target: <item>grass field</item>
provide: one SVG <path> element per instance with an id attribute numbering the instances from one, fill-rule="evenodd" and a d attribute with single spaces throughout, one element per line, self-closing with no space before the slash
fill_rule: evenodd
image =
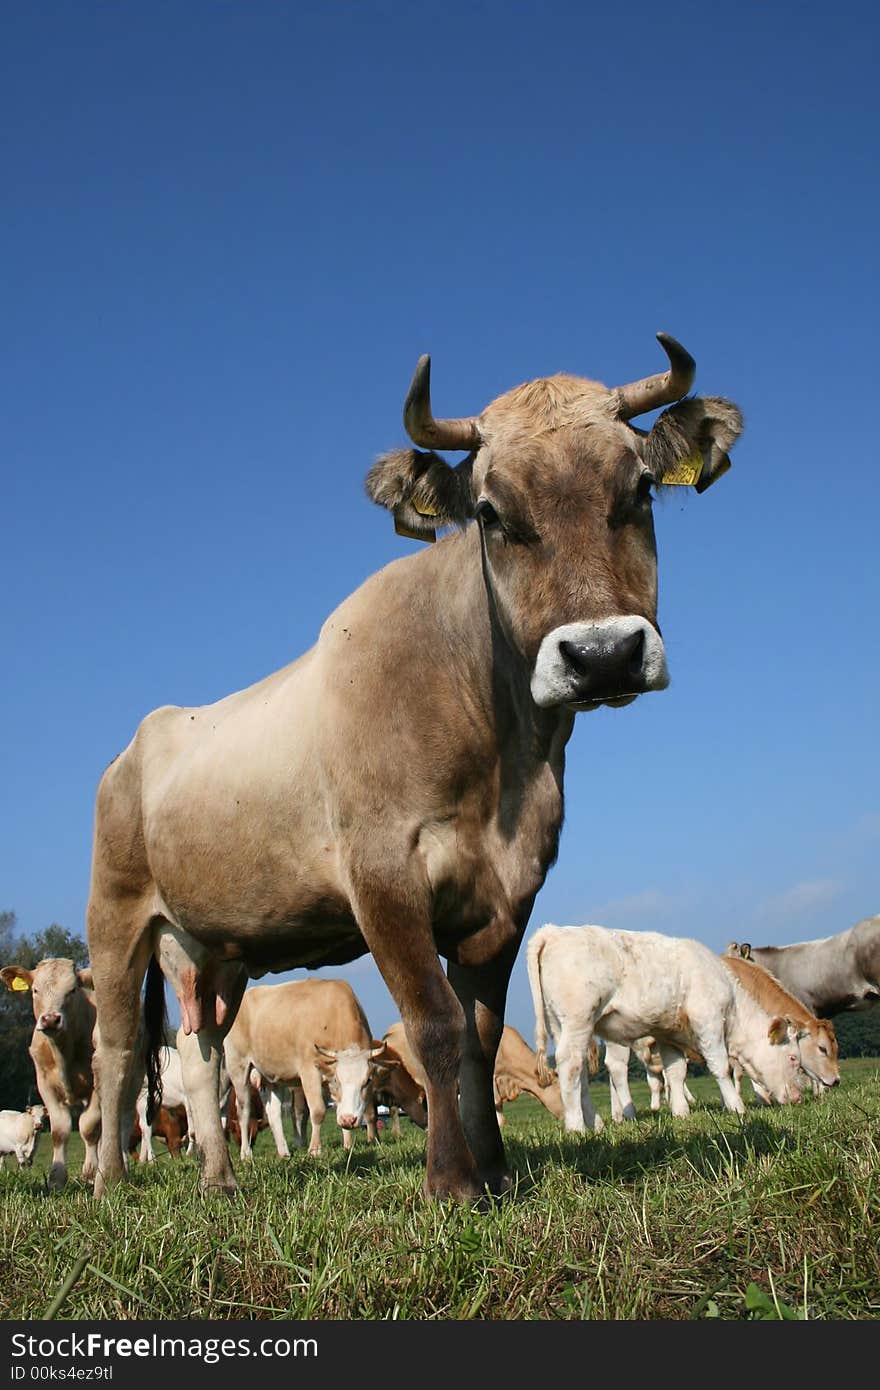
<path id="1" fill-rule="evenodd" d="M 252 1168 L 235 1162 L 242 1190 L 234 1199 L 198 1196 L 195 1160 L 171 1160 L 158 1142 L 156 1165 L 133 1165 L 131 1179 L 98 1204 L 78 1177 L 83 1148 L 77 1135 L 70 1141 L 72 1179 L 62 1194 L 46 1190 L 50 1140 L 42 1135 L 32 1169 L 20 1170 L 8 1158 L 0 1175 L 0 1313 L 3 1320 L 43 1318 L 77 1261 L 86 1261 L 56 1316 L 63 1319 L 556 1319 L 877 1319 L 880 1311 L 880 1059 L 843 1062 L 843 1084 L 827 1099 L 767 1110 L 751 1104 L 743 1118 L 724 1113 L 712 1078 L 688 1078 L 699 1104 L 686 1121 L 649 1113 L 645 1083 L 632 1083 L 639 1120 L 584 1137 L 568 1136 L 537 1102 L 525 1097 L 506 1107 L 505 1139 L 517 1182 L 513 1195 L 484 1212 L 453 1203 L 426 1203 L 421 1194 L 426 1135 L 404 1120 L 401 1137 L 367 1147 L 362 1131 L 346 1155 L 332 1113 L 325 1122 L 325 1155 L 316 1161 L 296 1150 L 290 1160 L 277 1159 L 268 1131 L 261 1132 Z M 608 1087 L 594 1082 L 597 1109 L 608 1118 Z"/>

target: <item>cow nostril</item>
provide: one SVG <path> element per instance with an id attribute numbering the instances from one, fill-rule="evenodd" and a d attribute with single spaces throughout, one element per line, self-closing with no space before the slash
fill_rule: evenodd
<path id="1" fill-rule="evenodd" d="M 588 648 L 563 639 L 559 644 L 559 650 L 566 663 L 581 675 L 586 674 L 589 668 L 589 659 L 590 653 Z"/>
<path id="2" fill-rule="evenodd" d="M 630 647 L 627 669 L 630 676 L 636 679 L 642 675 L 644 664 L 645 638 L 644 631 L 640 629 L 628 640 Z"/>

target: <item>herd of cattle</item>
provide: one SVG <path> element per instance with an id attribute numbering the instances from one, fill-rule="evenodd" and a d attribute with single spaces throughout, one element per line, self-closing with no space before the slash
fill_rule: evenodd
<path id="1" fill-rule="evenodd" d="M 166 982 L 180 1003 L 177 1049 L 203 1190 L 236 1190 L 221 1104 L 227 1075 L 237 1102 L 243 1157 L 251 1144 L 251 1071 L 265 1083 L 267 1121 L 280 1144 L 281 1097 L 292 1080 L 298 1138 L 310 1110 L 314 1153 L 327 1092 L 345 1133 L 373 1120 L 371 1094 L 411 1082 L 427 1135 L 424 1193 L 468 1199 L 506 1191 L 511 1181 L 497 1113 L 523 1073 L 500 1068 L 513 1034 L 503 1031 L 509 979 L 538 893 L 557 854 L 564 809 L 565 750 L 579 713 L 623 706 L 670 683 L 657 614 L 657 555 L 651 499 L 658 488 L 691 487 L 700 495 L 726 473 L 743 422 L 738 406 L 721 397 L 690 395 L 696 363 L 676 339 L 658 333 L 669 369 L 613 387 L 565 372 L 525 383 L 494 399 L 479 415 L 442 419 L 432 414 L 429 357 L 420 358 L 404 403 L 403 424 L 413 444 L 377 458 L 365 481 L 369 498 L 392 513 L 398 533 L 432 543 L 374 573 L 327 618 L 313 647 L 280 671 L 209 706 L 154 709 L 103 774 L 97 791 L 87 925 L 90 971 L 57 960 L 2 972 L 11 988 L 32 988 L 37 1025 L 32 1052 L 53 1135 L 52 1182 L 63 1182 L 71 1104 L 85 1106 L 78 1123 L 96 1198 L 122 1176 L 143 1078 L 142 1126 L 153 1122 L 161 1093 Z M 676 1112 L 688 1106 L 683 1077 L 688 1051 L 705 1057 L 731 1110 L 743 1104 L 726 1068 L 731 1056 L 769 1096 L 795 1098 L 803 1069 L 820 1086 L 836 1079 L 833 1030 L 777 1001 L 765 979 L 699 952 L 700 979 L 679 994 L 658 988 L 658 971 L 684 983 L 684 944 L 639 972 L 638 943 L 611 931 L 600 976 L 579 994 L 565 952 L 576 953 L 578 972 L 593 953 L 577 946 L 581 931 L 546 928 L 536 936 L 533 976 L 540 1034 L 534 1086 L 574 1130 L 597 1124 L 583 1070 L 595 1034 L 617 1049 L 653 1036 Z M 412 1063 L 372 1037 L 357 1003 L 338 989 L 332 1009 L 311 1012 L 316 986 L 245 987 L 270 972 L 341 965 L 371 952 L 400 1014 Z M 557 1043 L 558 1079 L 550 1077 L 542 1039 L 548 1026 Z M 615 1056 L 614 1114 L 632 1106 Z M 832 973 L 839 964 L 808 945 L 796 977 L 815 955 Z M 294 1043 L 298 999 L 310 1028 Z M 347 1025 L 317 1027 L 338 1008 Z M 632 420 L 660 409 L 647 429 Z M 437 450 L 464 454 L 453 466 Z"/>
<path id="2" fill-rule="evenodd" d="M 604 1127 L 590 1096 L 589 1078 L 599 1070 L 598 1042 L 604 1042 L 612 1120 L 636 1118 L 628 1080 L 631 1050 L 644 1066 L 655 1111 L 664 1092 L 673 1115 L 687 1116 L 692 1100 L 685 1081 L 688 1060 L 704 1064 L 716 1079 L 725 1109 L 744 1112 L 738 1079 L 747 1074 L 759 1104 L 798 1102 L 806 1085 L 819 1095 L 840 1081 L 834 1023 L 807 1008 L 807 998 L 823 1016 L 868 1006 L 880 999 L 880 915 L 827 939 L 776 948 L 731 943 L 722 956 L 696 941 L 648 932 L 545 925 L 532 935 L 525 953 L 536 1016 L 536 1051 L 509 1025 L 504 1026 L 494 1065 L 493 1090 L 498 1126 L 503 1126 L 503 1106 L 523 1093 L 533 1095 L 572 1133 Z M 385 1105 L 398 1132 L 401 1111 L 423 1130 L 429 1128 L 425 1072 L 400 1020 L 377 1041 L 354 991 L 345 980 L 319 978 L 248 989 L 224 1042 L 224 1062 L 216 1102 L 221 1121 L 244 1161 L 251 1159 L 256 1132 L 268 1125 L 279 1157 L 291 1156 L 282 1121 L 285 1105 L 290 1103 L 294 1145 L 304 1147 L 310 1122 L 309 1155 L 321 1154 L 321 1127 L 330 1102 L 347 1149 L 360 1127 L 375 1142 L 378 1106 Z M 76 1109 L 86 1152 L 82 1175 L 94 1179 L 100 1123 L 94 1078 L 96 1011 L 90 972 L 65 959 L 45 959 L 32 970 L 7 965 L 0 974 L 9 989 L 31 991 L 35 1020 L 30 1052 L 43 1105 L 0 1111 L 0 1157 L 13 1153 L 20 1166 L 31 1165 L 38 1134 L 48 1116 L 53 1148 L 49 1185 L 60 1188 L 67 1181 L 67 1145 Z M 140 1144 L 140 1161 L 154 1162 L 153 1135 L 164 1139 L 171 1156 L 196 1150 L 198 1138 L 177 1047 L 164 1046 L 161 1056 L 162 1106 L 150 1119 L 145 1070 L 129 1123 L 129 1150 Z M 548 1031 L 554 1039 L 556 1068 L 547 1065 Z M 782 982 L 796 982 L 800 997 Z"/>

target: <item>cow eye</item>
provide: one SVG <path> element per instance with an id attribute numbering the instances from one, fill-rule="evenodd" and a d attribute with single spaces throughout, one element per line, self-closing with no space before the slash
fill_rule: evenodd
<path id="1" fill-rule="evenodd" d="M 826 1047 L 819 1045 L 819 1049 L 820 1053 L 824 1056 L 828 1056 L 828 1051 Z"/>
<path id="2" fill-rule="evenodd" d="M 493 505 L 487 499 L 483 499 L 477 504 L 476 511 L 476 515 L 485 530 L 489 530 L 499 528 L 501 524 L 500 519 Z"/>

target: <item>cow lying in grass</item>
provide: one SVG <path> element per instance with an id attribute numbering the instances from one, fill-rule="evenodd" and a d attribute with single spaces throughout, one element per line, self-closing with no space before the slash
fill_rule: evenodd
<path id="1" fill-rule="evenodd" d="M 671 1113 L 683 1117 L 690 1112 L 684 1089 L 688 1048 L 701 1056 L 717 1081 L 725 1109 L 742 1113 L 745 1107 L 731 1079 L 732 1056 L 780 1103 L 801 1100 L 800 1069 L 833 1071 L 819 1049 L 825 1036 L 815 1018 L 808 1027 L 772 1010 L 760 991 L 753 993 L 729 966 L 700 942 L 648 932 L 617 931 L 598 926 L 560 927 L 548 924 L 534 933 L 527 947 L 527 966 L 536 1018 L 536 1050 L 539 1069 L 546 1070 L 547 1029 L 553 1034 L 566 1129 L 575 1132 L 603 1127 L 590 1098 L 586 1056 L 595 1034 L 627 1045 L 648 1034 L 655 1036 L 669 1083 Z"/>

